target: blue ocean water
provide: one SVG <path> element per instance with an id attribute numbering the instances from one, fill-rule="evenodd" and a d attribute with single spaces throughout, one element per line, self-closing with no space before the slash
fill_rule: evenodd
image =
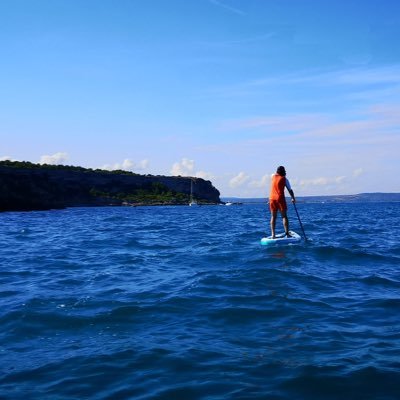
<path id="1" fill-rule="evenodd" d="M 259 240 L 267 231 L 269 214 L 265 205 L 178 207 L 146 207 L 74 208 L 62 210 L 0 214 L 0 284 L 0 399 L 322 399 L 400 399 L 400 233 L 399 229 L 400 203 L 366 204 L 298 204 L 298 208 L 309 242 L 283 247 L 261 247 Z M 291 229 L 301 233 L 295 212 L 290 207 Z"/>

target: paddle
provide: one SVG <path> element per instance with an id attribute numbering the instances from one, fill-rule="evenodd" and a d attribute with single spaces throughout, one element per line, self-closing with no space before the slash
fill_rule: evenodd
<path id="1" fill-rule="evenodd" d="M 302 223 L 298 212 L 297 209 L 295 202 L 293 202 L 293 205 L 295 209 L 300 225 L 305 239 L 306 242 L 307 240 L 307 239 Z"/>

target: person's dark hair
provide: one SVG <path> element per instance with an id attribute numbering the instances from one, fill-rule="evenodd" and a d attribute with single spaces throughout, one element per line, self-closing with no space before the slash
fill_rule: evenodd
<path id="1" fill-rule="evenodd" d="M 282 176 L 286 176 L 286 171 L 284 166 L 279 166 L 277 169 L 277 173 Z"/>

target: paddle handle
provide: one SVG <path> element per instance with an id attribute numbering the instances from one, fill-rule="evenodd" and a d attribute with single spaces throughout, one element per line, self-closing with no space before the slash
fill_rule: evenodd
<path id="1" fill-rule="evenodd" d="M 307 240 L 307 238 L 305 233 L 304 228 L 299 215 L 295 202 L 293 202 L 293 205 L 295 209 L 297 216 L 298 219 L 304 236 L 305 240 L 306 242 Z"/>

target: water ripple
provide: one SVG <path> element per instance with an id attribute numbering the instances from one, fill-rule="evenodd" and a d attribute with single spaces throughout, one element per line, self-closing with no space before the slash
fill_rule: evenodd
<path id="1" fill-rule="evenodd" d="M 66 210 L 0 214 L 1 224 L 0 325 L 0 398 L 9 399 L 29 398 L 36 399 L 250 399 L 397 399 L 400 391 L 399 362 L 400 326 L 398 315 L 400 300 L 398 269 L 400 252 L 400 236 L 395 225 L 400 213 L 400 204 L 392 204 L 378 224 L 368 216 L 377 214 L 379 205 L 334 204 L 330 205 L 298 204 L 310 241 L 295 246 L 268 248 L 258 245 L 267 224 L 267 210 L 261 204 L 238 207 L 204 207 L 78 208 Z M 289 210 L 292 228 L 300 232 L 293 210 Z"/>

